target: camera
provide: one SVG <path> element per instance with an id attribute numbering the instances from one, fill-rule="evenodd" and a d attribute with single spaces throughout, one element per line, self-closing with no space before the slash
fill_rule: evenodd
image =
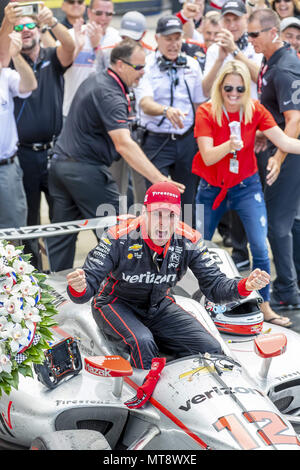
<path id="1" fill-rule="evenodd" d="M 38 15 L 40 6 L 43 3 L 41 2 L 25 2 L 23 3 L 19 3 L 18 6 L 22 8 L 22 16 L 26 16 L 29 15 L 29 16 L 34 15 Z"/>

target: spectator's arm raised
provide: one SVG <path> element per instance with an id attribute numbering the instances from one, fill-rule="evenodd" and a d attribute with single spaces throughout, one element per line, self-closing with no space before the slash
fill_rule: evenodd
<path id="1" fill-rule="evenodd" d="M 37 82 L 33 71 L 21 55 L 20 52 L 22 48 L 22 39 L 18 33 L 13 32 L 9 35 L 10 41 L 9 54 L 14 64 L 15 70 L 19 73 L 20 77 L 19 92 L 22 94 L 28 93 L 37 88 Z"/>
<path id="2" fill-rule="evenodd" d="M 11 2 L 4 8 L 4 16 L 2 24 L 0 30 L 0 61 L 4 67 L 8 66 L 11 58 L 10 53 L 10 48 L 11 38 L 8 36 L 13 32 L 13 28 L 17 20 L 22 14 L 22 9 L 18 6 L 18 2 Z"/>
<path id="3" fill-rule="evenodd" d="M 53 16 L 52 12 L 49 8 L 44 6 L 41 10 L 38 15 L 38 19 L 39 23 L 48 25 L 51 29 L 56 38 L 61 44 L 57 47 L 57 56 L 62 66 L 67 67 L 73 62 L 73 58 L 75 49 L 75 43 L 68 31 L 68 29 L 57 21 Z"/>

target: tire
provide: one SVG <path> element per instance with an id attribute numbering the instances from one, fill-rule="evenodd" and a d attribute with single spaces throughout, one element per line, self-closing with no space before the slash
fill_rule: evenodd
<path id="1" fill-rule="evenodd" d="M 42 435 L 34 439 L 29 450 L 112 450 L 105 438 L 100 432 L 88 430 L 64 430 L 62 431 L 50 432 Z"/>

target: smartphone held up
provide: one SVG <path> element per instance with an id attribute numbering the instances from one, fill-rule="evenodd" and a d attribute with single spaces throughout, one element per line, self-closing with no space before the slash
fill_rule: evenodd
<path id="1" fill-rule="evenodd" d="M 22 13 L 21 14 L 20 16 L 25 16 L 38 15 L 40 10 L 43 5 L 43 2 L 37 2 L 19 2 L 16 4 L 16 8 L 21 8 Z"/>

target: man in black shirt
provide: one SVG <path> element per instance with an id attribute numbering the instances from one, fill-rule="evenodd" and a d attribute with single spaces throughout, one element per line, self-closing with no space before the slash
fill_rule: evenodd
<path id="1" fill-rule="evenodd" d="M 14 4 L 10 3 L 5 10 L 6 34 L 15 29 L 22 38 L 22 55 L 34 71 L 39 87 L 25 100 L 15 97 L 15 115 L 19 138 L 19 145 L 18 154 L 23 173 L 23 181 L 27 199 L 28 209 L 27 225 L 36 225 L 40 223 L 40 200 L 42 190 L 46 196 L 51 210 L 52 205 L 48 189 L 47 155 L 54 139 L 60 133 L 62 125 L 63 75 L 67 68 L 72 63 L 75 44 L 67 29 L 57 22 L 49 8 L 43 7 L 37 16 L 18 16 L 19 10 L 14 8 Z M 60 42 L 58 47 L 43 48 L 40 44 L 40 37 L 39 24 L 48 26 Z M 32 261 L 36 268 L 40 268 L 37 241 L 26 243 L 26 251 L 33 252 L 34 256 Z"/>
<path id="2" fill-rule="evenodd" d="M 55 146 L 49 176 L 49 187 L 54 200 L 53 222 L 58 222 L 107 215 L 115 215 L 119 213 L 119 195 L 116 184 L 112 178 L 108 168 L 119 153 L 128 164 L 152 182 L 163 181 L 167 179 L 147 158 L 130 135 L 128 120 L 130 105 L 127 88 L 138 82 L 143 73 L 145 61 L 145 52 L 140 44 L 130 39 L 126 39 L 117 45 L 111 52 L 111 64 L 108 70 L 93 74 L 81 84 L 74 98 L 61 134 Z M 48 243 L 51 267 L 55 272 L 72 267 L 75 250 L 76 235 L 57 237 L 49 239 Z M 184 191 L 184 185 L 178 184 L 180 190 Z"/>
<path id="3" fill-rule="evenodd" d="M 269 158 L 266 168 L 266 183 L 265 196 L 268 215 L 268 236 L 272 251 L 277 275 L 273 285 L 273 301 L 271 305 L 276 308 L 300 308 L 300 299 L 297 282 L 300 278 L 300 271 L 296 272 L 294 260 L 300 257 L 300 221 L 296 218 L 300 205 L 300 160 L 298 155 L 291 154 L 287 155 L 269 144 Z M 261 102 L 270 111 L 277 123 L 289 137 L 298 138 L 300 133 L 300 101 L 299 97 L 300 69 L 300 62 L 295 52 L 288 44 L 284 44 L 279 38 L 280 24 L 279 18 L 276 13 L 269 9 L 255 10 L 249 19 L 248 36 L 257 52 L 262 52 L 265 56 L 258 82 L 261 89 Z"/>

